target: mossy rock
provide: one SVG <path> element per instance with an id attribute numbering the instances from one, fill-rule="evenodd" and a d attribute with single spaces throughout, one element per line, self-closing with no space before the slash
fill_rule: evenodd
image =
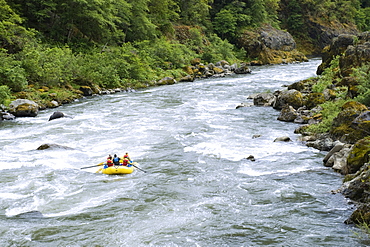
<path id="1" fill-rule="evenodd" d="M 195 66 L 201 63 L 201 59 L 199 58 L 195 58 L 191 60 L 190 63 L 191 65 Z"/>
<path id="2" fill-rule="evenodd" d="M 189 66 L 185 66 L 184 68 L 183 66 L 183 71 L 186 73 L 191 75 L 195 73 L 194 72 L 193 67 Z"/>
<path id="3" fill-rule="evenodd" d="M 284 91 L 279 94 L 273 106 L 274 110 L 275 109 L 281 110 L 285 104 L 292 106 L 294 109 L 298 109 L 298 108 L 303 106 L 303 97 L 302 93 L 296 90 L 292 89 L 293 90 Z"/>
<path id="4" fill-rule="evenodd" d="M 224 72 L 224 70 L 218 67 L 214 67 L 213 70 L 216 74 L 220 74 Z"/>
<path id="5" fill-rule="evenodd" d="M 347 159 L 347 174 L 351 174 L 357 172 L 365 163 L 369 162 L 370 146 L 370 137 L 366 137 L 366 138 L 359 140 L 353 147 Z"/>
<path id="6" fill-rule="evenodd" d="M 305 104 L 309 110 L 325 102 L 326 101 L 325 97 L 323 93 L 311 93 L 307 95 L 305 99 Z"/>
<path id="7" fill-rule="evenodd" d="M 362 113 L 368 110 L 366 106 L 358 102 L 354 101 L 349 101 L 342 106 L 342 111 L 334 118 L 332 127 L 330 130 L 330 135 L 335 139 L 347 138 L 343 141 L 351 143 L 355 143 L 356 141 L 361 139 L 367 135 L 364 131 L 356 126 L 352 125 L 352 122 Z"/>
<path id="8" fill-rule="evenodd" d="M 346 222 L 346 223 L 351 224 L 364 224 L 369 225 L 370 223 L 370 205 L 368 204 L 362 204 L 354 211 L 350 217 Z"/>

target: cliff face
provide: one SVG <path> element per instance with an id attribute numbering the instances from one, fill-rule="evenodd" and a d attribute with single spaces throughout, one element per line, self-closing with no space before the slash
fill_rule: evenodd
<path id="1" fill-rule="evenodd" d="M 317 54 L 321 54 L 323 49 L 327 46 L 331 44 L 333 39 L 343 34 L 348 35 L 358 35 L 359 31 L 357 30 L 356 26 L 352 25 L 344 24 L 337 22 L 332 23 L 328 24 L 324 24 L 320 21 L 314 18 L 308 18 L 306 25 L 308 37 L 312 42 L 315 49 L 311 53 Z"/>
<path id="2" fill-rule="evenodd" d="M 353 69 L 361 66 L 370 61 L 370 32 L 365 32 L 358 35 L 342 34 L 332 40 L 334 41 L 328 46 L 323 49 L 322 63 L 317 70 L 318 75 L 322 74 L 323 71 L 330 66 L 330 62 L 337 56 L 341 56 L 340 59 L 340 66 L 341 76 L 346 77 L 352 73 Z"/>
<path id="3" fill-rule="evenodd" d="M 269 64 L 274 64 L 287 63 L 307 61 L 307 57 L 296 49 L 296 43 L 293 37 L 287 32 L 275 29 L 269 25 L 265 25 L 255 30 L 248 30 L 244 31 L 243 35 L 238 39 L 238 45 L 246 50 L 248 58 L 249 57 L 255 60 L 251 63 L 256 65 Z"/>
<path id="4" fill-rule="evenodd" d="M 251 64 L 273 64 L 299 62 L 306 61 L 306 57 L 302 52 L 298 51 L 296 42 L 292 35 L 288 32 L 276 29 L 269 25 L 265 25 L 255 30 L 245 30 L 238 40 L 238 46 L 245 49 L 248 57 L 254 60 Z M 358 31 L 355 26 L 338 23 L 330 23 L 330 25 L 325 25 L 312 18 L 310 18 L 306 26 L 308 39 L 304 41 L 311 43 L 313 48 L 310 52 L 312 54 L 323 54 L 323 63 L 318 72 L 320 73 L 330 64 L 330 60 L 337 55 L 345 51 L 349 45 L 353 45 L 358 35 Z M 332 44 L 333 39 L 337 41 Z"/>

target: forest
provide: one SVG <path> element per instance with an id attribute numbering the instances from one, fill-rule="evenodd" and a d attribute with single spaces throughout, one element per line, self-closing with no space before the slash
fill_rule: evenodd
<path id="1" fill-rule="evenodd" d="M 51 93 L 61 101 L 66 98 L 81 86 L 97 85 L 102 88 L 140 88 L 150 86 L 152 82 L 166 76 L 178 78 L 186 74 L 183 69 L 193 59 L 197 58 L 206 64 L 223 60 L 236 63 L 252 59 L 238 42 L 243 32 L 254 29 L 266 24 L 291 33 L 297 42 L 310 40 L 306 24 L 310 19 L 329 26 L 338 23 L 355 26 L 360 31 L 370 31 L 370 2 L 366 0 L 204 0 L 29 0 L 0 0 L 0 104 L 8 104 L 13 98 L 31 98 L 39 102 L 50 100 Z"/>

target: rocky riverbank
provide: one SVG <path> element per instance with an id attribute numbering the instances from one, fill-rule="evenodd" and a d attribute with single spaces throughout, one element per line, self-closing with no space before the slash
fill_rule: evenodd
<path id="1" fill-rule="evenodd" d="M 236 64 L 231 65 L 226 61 L 222 60 L 215 64 L 211 63 L 206 65 L 202 63 L 200 59 L 193 59 L 190 65 L 183 68 L 188 75 L 181 78 L 166 77 L 156 81 L 152 81 L 135 88 L 119 88 L 109 89 L 101 88 L 97 85 L 93 84 L 86 86 L 80 86 L 78 89 L 70 88 L 61 89 L 58 93 L 54 92 L 49 92 L 50 89 L 46 87 L 38 90 L 31 90 L 33 89 L 16 94 L 17 99 L 11 102 L 9 107 L 1 106 L 0 117 L 0 121 L 5 120 L 13 120 L 17 117 L 34 117 L 38 115 L 39 110 L 43 110 L 47 108 L 56 108 L 64 104 L 70 103 L 81 98 L 90 96 L 112 94 L 123 91 L 127 92 L 131 92 L 141 88 L 144 88 L 152 86 L 171 85 L 180 82 L 193 82 L 196 78 L 224 77 L 233 74 L 246 74 L 251 73 L 251 71 L 246 63 Z M 42 93 L 43 97 L 37 97 Z M 70 92 L 67 95 L 64 91 Z"/>
<path id="2" fill-rule="evenodd" d="M 301 134 L 301 140 L 308 146 L 324 151 L 329 151 L 323 161 L 323 166 L 332 167 L 333 171 L 338 172 L 344 175 L 343 186 L 332 193 L 341 193 L 358 206 L 346 223 L 365 224 L 370 224 L 370 132 L 370 110 L 367 106 L 357 101 L 356 96 L 360 95 L 359 86 L 359 77 L 354 76 L 353 72 L 358 68 L 370 63 L 370 32 L 366 32 L 359 35 L 339 35 L 329 46 L 324 49 L 323 61 L 318 70 L 319 77 L 297 82 L 291 85 L 287 85 L 287 90 L 270 93 L 263 93 L 253 96 L 254 105 L 261 106 L 270 106 L 281 111 L 278 120 L 300 124 L 295 133 Z M 331 82 L 322 87 L 322 91 L 318 91 L 319 84 L 324 82 L 321 78 Z M 335 114 L 332 119 L 328 120 L 330 114 Z M 337 66 L 333 65 L 335 61 L 339 61 Z M 339 111 L 334 111 L 335 106 Z"/>

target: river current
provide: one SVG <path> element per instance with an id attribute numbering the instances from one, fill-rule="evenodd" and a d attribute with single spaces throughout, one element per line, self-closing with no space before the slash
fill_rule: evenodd
<path id="1" fill-rule="evenodd" d="M 128 93 L 124 92 L 102 96 L 92 96 L 58 108 L 41 111 L 36 118 L 18 118 L 14 121 L 2 121 L 0 127 L 0 246 L 365 246 L 369 243 L 357 236 L 358 229 L 343 223 L 353 211 L 353 206 L 340 194 L 330 193 L 342 186 L 342 176 L 323 166 L 322 161 L 325 153 L 305 146 L 294 132 L 297 124 L 277 121 L 279 112 L 269 107 L 248 107 L 236 109 L 239 103 L 252 103 L 248 96 L 255 93 L 283 90 L 285 85 L 314 76 L 320 59 L 312 59 L 304 63 L 252 67 L 251 74 L 208 79 L 151 88 Z M 122 156 L 126 151 L 146 173 L 138 170 L 129 175 L 113 176 L 95 173 L 99 168 L 79 169 L 103 162 L 110 153 Z M 51 114 L 57 110 L 73 117 L 48 121 Z M 69 148 L 35 150 L 44 143 L 58 144 Z M 41 212 L 43 217 L 17 217 L 16 215 L 33 210 Z M 293 142 L 273 142 L 276 137 L 289 136 Z M 245 159 L 251 155 L 255 156 L 255 162 Z"/>

